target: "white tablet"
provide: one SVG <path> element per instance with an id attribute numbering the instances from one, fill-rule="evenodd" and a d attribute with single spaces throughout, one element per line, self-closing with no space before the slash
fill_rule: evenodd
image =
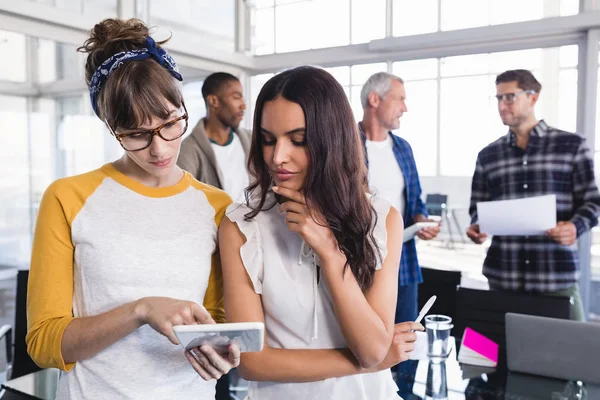
<path id="1" fill-rule="evenodd" d="M 413 239 L 417 232 L 424 228 L 431 227 L 435 227 L 439 225 L 439 223 L 434 221 L 430 221 L 426 222 L 418 222 L 405 228 L 404 230 L 403 237 L 403 242 L 406 242 L 412 239 Z"/>
<path id="2" fill-rule="evenodd" d="M 219 352 L 223 353 L 227 351 L 229 344 L 233 342 L 237 344 L 240 348 L 241 352 L 257 352 L 262 350 L 264 341 L 264 323 L 260 322 L 249 322 L 245 323 L 225 323 L 221 324 L 177 325 L 172 328 L 181 345 L 187 350 L 204 345 L 209 345 Z"/>

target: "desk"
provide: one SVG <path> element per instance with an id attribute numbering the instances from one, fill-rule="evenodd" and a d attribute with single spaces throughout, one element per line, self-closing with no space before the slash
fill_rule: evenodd
<path id="1" fill-rule="evenodd" d="M 454 351 L 450 358 L 444 363 L 435 365 L 426 360 L 422 360 L 415 363 L 415 367 L 412 374 L 405 374 L 398 376 L 406 385 L 399 385 L 411 387 L 411 393 L 400 393 L 405 400 L 438 399 L 461 400 L 600 400 L 600 385 L 588 385 L 570 381 L 566 381 L 498 370 L 464 365 L 460 365 L 456 359 L 456 355 Z M 54 400 L 59 376 L 59 371 L 55 369 L 45 369 L 4 383 L 9 387 L 44 400 Z M 446 387 L 446 394 L 433 391 L 434 387 Z"/>
<path id="2" fill-rule="evenodd" d="M 44 369 L 15 379 L 9 380 L 4 383 L 4 386 L 14 389 L 26 394 L 31 395 L 44 400 L 54 400 L 56 396 L 56 392 L 60 371 L 57 369 L 50 368 L 52 369 Z M 0 400 L 6 397 L 0 396 Z"/>
<path id="3" fill-rule="evenodd" d="M 588 385 L 578 382 L 535 376 L 507 371 L 505 367 L 501 366 L 497 369 L 471 366 L 459 364 L 456 358 L 457 353 L 453 352 L 447 361 L 441 364 L 433 364 L 426 360 L 421 360 L 415 363 L 412 373 L 405 373 L 397 376 L 397 380 L 401 382 L 400 387 L 410 388 L 408 393 L 400 393 L 405 400 L 438 399 L 461 400 L 600 400 L 600 385 Z"/>

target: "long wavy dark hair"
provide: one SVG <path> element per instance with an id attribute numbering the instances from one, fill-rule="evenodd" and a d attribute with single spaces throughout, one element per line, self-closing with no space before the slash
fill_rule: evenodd
<path id="1" fill-rule="evenodd" d="M 263 139 L 261 131 L 264 104 L 281 96 L 286 100 L 299 104 L 305 117 L 305 138 L 309 156 L 309 168 L 303 191 L 309 211 L 321 213 L 337 239 L 340 249 L 348 259 L 344 271 L 349 267 L 364 292 L 372 285 L 379 251 L 373 236 L 373 229 L 378 218 L 368 197 L 367 173 L 364 150 L 352 110 L 342 87 L 327 71 L 316 67 L 302 66 L 281 72 L 270 79 L 262 88 L 256 102 L 251 148 L 248 164 L 253 182 L 246 191 L 246 203 L 253 210 L 246 215 L 246 219 L 253 219 L 260 211 L 272 208 L 276 203 L 266 204 L 273 183 L 263 156 Z"/>

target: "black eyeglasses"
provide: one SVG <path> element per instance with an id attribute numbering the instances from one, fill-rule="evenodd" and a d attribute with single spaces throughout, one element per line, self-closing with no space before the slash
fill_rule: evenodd
<path id="1" fill-rule="evenodd" d="M 123 149 L 127 151 L 139 151 L 149 147 L 151 145 L 153 138 L 157 135 L 162 139 L 166 141 L 173 141 L 178 139 L 187 132 L 189 118 L 185 104 L 183 104 L 184 114 L 154 129 L 138 131 L 124 134 L 117 134 L 108 123 L 105 118 L 105 122 L 111 133 L 117 140 Z"/>
<path id="2" fill-rule="evenodd" d="M 513 93 L 507 93 L 495 96 L 499 104 L 503 100 L 505 104 L 509 105 L 514 103 L 516 99 L 517 96 L 524 94 L 533 94 L 536 92 L 533 90 L 524 90 L 526 91 L 521 91 Z"/>

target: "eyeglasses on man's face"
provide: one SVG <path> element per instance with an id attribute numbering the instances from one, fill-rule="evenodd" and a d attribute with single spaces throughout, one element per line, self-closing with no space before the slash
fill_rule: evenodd
<path id="1" fill-rule="evenodd" d="M 178 139 L 184 135 L 188 127 L 188 121 L 189 117 L 184 103 L 183 106 L 184 114 L 153 129 L 143 130 L 121 134 L 117 134 L 110 126 L 106 120 L 105 121 L 111 133 L 117 140 L 125 151 L 139 151 L 148 148 L 151 144 L 154 137 L 158 135 L 162 140 L 169 141 L 173 141 Z"/>
<path id="2" fill-rule="evenodd" d="M 536 92 L 532 90 L 526 90 L 524 91 L 520 91 L 512 93 L 507 93 L 496 95 L 495 97 L 499 103 L 503 101 L 504 103 L 508 105 L 513 104 L 516 100 L 517 96 L 519 96 L 523 94 L 533 94 Z"/>

